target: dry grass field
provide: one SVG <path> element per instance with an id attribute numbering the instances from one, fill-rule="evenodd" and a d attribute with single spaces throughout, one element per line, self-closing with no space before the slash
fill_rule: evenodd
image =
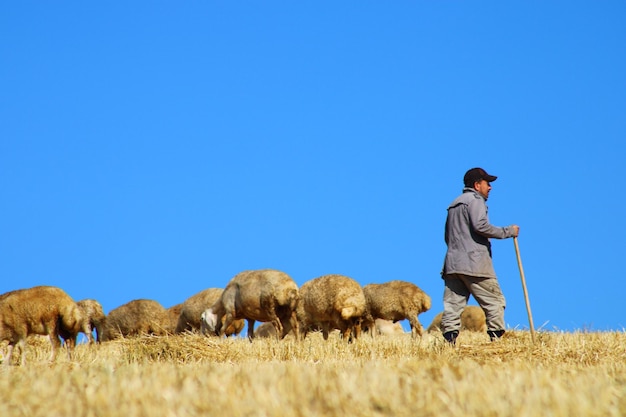
<path id="1" fill-rule="evenodd" d="M 31 338 L 28 344 L 26 366 L 0 367 L 0 417 L 91 416 L 149 417 L 198 416 L 457 416 L 523 417 L 622 416 L 626 415 L 626 336 L 625 332 L 538 333 L 536 343 L 532 345 L 529 332 L 511 331 L 500 342 L 490 343 L 485 334 L 461 333 L 456 348 L 449 347 L 439 338 L 426 337 L 421 342 L 412 340 L 408 334 L 371 339 L 368 335 L 349 345 L 334 335 L 326 342 L 316 332 L 303 341 L 263 339 L 220 339 L 189 335 L 122 339 L 97 346 L 79 345 L 71 362 L 63 351 L 52 365 L 48 361 L 50 345 L 46 339 Z"/>

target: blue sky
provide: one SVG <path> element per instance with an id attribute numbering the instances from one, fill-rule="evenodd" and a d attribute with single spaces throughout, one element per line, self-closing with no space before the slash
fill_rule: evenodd
<path id="1" fill-rule="evenodd" d="M 443 285 L 439 275 L 445 250 L 443 228 L 448 204 L 461 192 L 464 172 L 477 165 L 498 176 L 489 199 L 489 216 L 494 225 L 520 224 L 519 244 L 536 328 L 547 330 L 623 330 L 626 325 L 625 283 L 618 260 L 626 253 L 623 233 L 626 119 L 626 3 L 618 1 L 494 2 L 328 2 L 143 2 L 42 4 L 26 2 L 7 2 L 0 7 L 0 292 L 42 284 L 60 286 L 76 299 L 96 298 L 107 311 L 136 298 L 151 298 L 168 308 L 207 287 L 224 287 L 231 277 L 245 269 L 274 268 L 288 272 L 298 284 L 331 272 L 348 275 L 363 284 L 399 279 L 414 282 L 433 298 L 433 308 L 419 317 L 425 326 L 442 308 Z M 493 241 L 494 264 L 507 300 L 506 323 L 511 328 L 529 328 L 513 240 Z"/>

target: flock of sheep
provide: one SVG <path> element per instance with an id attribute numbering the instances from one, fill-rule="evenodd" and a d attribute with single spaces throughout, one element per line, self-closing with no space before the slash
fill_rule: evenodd
<path id="1" fill-rule="evenodd" d="M 304 339 L 310 331 L 322 331 L 325 341 L 332 330 L 338 330 L 347 341 L 360 337 L 361 331 L 368 331 L 371 335 L 403 332 L 399 322 L 406 319 L 410 323 L 412 338 L 422 337 L 423 330 L 417 316 L 431 308 L 431 298 L 414 284 L 398 280 L 362 286 L 350 277 L 336 274 L 326 275 L 308 281 L 299 288 L 287 273 L 271 269 L 243 271 L 233 277 L 224 289 L 210 288 L 195 294 L 182 303 L 166 309 L 156 301 L 144 299 L 134 300 L 112 310 L 106 316 L 98 300 L 88 299 L 76 302 L 59 287 L 40 286 L 12 291 L 0 295 L 0 343 L 8 341 L 8 350 L 3 364 L 10 364 L 14 347 L 19 344 L 21 348 L 21 364 L 25 363 L 25 342 L 29 335 L 48 335 L 52 346 L 51 361 L 55 359 L 62 338 L 66 344 L 70 358 L 79 333 L 85 333 L 90 343 L 110 341 L 117 338 L 145 334 L 161 335 L 198 331 L 205 335 L 222 336 L 239 335 L 247 321 L 247 338 L 276 336 L 279 340 L 291 333 L 296 339 Z M 467 307 L 462 317 L 463 328 L 476 331 L 485 331 L 485 315 L 480 307 Z M 441 318 L 440 313 L 428 328 L 428 332 L 439 331 Z M 263 322 L 255 331 L 256 321 Z"/>

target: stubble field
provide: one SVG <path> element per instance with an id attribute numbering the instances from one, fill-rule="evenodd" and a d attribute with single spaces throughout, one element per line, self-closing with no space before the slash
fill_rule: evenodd
<path id="1" fill-rule="evenodd" d="M 461 416 L 622 416 L 626 415 L 626 335 L 622 332 L 538 333 L 536 343 L 532 345 L 529 332 L 511 331 L 500 342 L 490 343 L 485 334 L 461 333 L 455 349 L 446 345 L 440 335 L 415 342 L 408 334 L 373 339 L 366 335 L 350 345 L 333 334 L 327 342 L 316 332 L 303 341 L 264 339 L 216 339 L 193 334 L 159 337 L 144 337 L 111 341 L 98 346 L 79 345 L 72 360 L 62 350 L 53 364 L 48 361 L 50 349 L 47 339 L 29 338 L 26 366 L 0 367 L 0 416 L 100 416 L 149 417 L 194 416 Z"/>

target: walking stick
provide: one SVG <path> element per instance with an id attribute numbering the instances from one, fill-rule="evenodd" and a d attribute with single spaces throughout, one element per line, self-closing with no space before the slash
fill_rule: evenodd
<path id="1" fill-rule="evenodd" d="M 513 237 L 515 247 L 518 265 L 519 267 L 522 284 L 525 300 L 528 315 L 531 334 L 531 338 L 534 345 L 535 342 L 535 333 L 532 316 L 528 293 L 526 285 L 524 273 L 521 259 L 517 237 Z"/>

